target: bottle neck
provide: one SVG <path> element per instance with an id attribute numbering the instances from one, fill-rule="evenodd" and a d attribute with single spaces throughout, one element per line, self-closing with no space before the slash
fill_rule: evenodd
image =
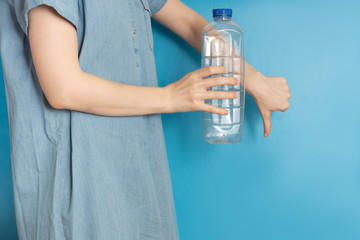
<path id="1" fill-rule="evenodd" d="M 221 21 L 231 21 L 231 17 L 227 17 L 221 16 L 223 17 L 214 17 L 214 21 L 216 22 Z"/>

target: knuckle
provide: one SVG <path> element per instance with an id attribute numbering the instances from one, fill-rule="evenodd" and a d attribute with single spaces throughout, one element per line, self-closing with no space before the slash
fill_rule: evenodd
<path id="1" fill-rule="evenodd" d="M 215 66 L 210 66 L 208 69 L 209 73 L 211 74 L 215 74 L 217 70 L 217 67 Z"/>
<path id="2" fill-rule="evenodd" d="M 283 112 L 287 110 L 287 108 L 288 110 L 290 106 L 288 102 L 285 103 L 279 106 L 278 110 L 276 111 L 280 111 Z"/>
<path id="3" fill-rule="evenodd" d="M 192 77 L 194 74 L 195 73 L 190 72 L 192 73 L 188 73 L 183 77 L 187 79 L 188 79 Z"/>
<path id="4" fill-rule="evenodd" d="M 285 103 L 283 107 L 284 112 L 285 110 L 289 109 L 290 106 L 289 103 Z"/>
<path id="5" fill-rule="evenodd" d="M 217 84 L 222 84 L 224 80 L 222 79 L 224 78 L 219 77 L 218 76 L 215 80 Z"/>
<path id="6" fill-rule="evenodd" d="M 189 77 L 192 79 L 197 79 L 198 77 L 198 75 L 196 73 L 192 72 L 189 74 Z"/>
<path id="7" fill-rule="evenodd" d="M 212 106 L 208 105 L 206 105 L 204 110 L 208 112 L 211 112 L 212 110 Z"/>
<path id="8" fill-rule="evenodd" d="M 224 71 L 225 69 L 224 67 L 220 66 L 209 66 L 208 70 L 211 75 L 213 75 Z"/>

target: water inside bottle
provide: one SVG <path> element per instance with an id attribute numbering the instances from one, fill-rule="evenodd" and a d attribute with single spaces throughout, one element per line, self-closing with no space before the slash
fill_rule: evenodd
<path id="1" fill-rule="evenodd" d="M 225 57 L 218 56 L 214 57 L 203 57 L 202 62 L 203 66 L 217 65 L 218 66 L 224 66 L 226 70 L 226 74 L 208 76 L 211 77 L 221 76 L 226 77 L 233 77 L 238 79 L 238 85 L 221 85 L 210 88 L 211 91 L 220 91 L 237 92 L 238 97 L 235 99 L 223 99 L 205 100 L 205 103 L 218 107 L 226 109 L 229 111 L 229 115 L 221 115 L 207 112 L 203 112 L 203 134 L 207 142 L 214 144 L 233 143 L 241 141 L 243 120 L 244 112 L 245 90 L 243 74 L 241 70 L 241 61 L 244 60 L 240 57 Z"/>

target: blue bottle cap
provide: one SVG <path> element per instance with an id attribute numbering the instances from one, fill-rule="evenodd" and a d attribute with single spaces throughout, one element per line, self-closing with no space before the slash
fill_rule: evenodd
<path id="1" fill-rule="evenodd" d="M 213 17 L 232 17 L 232 9 L 214 9 L 213 12 Z"/>

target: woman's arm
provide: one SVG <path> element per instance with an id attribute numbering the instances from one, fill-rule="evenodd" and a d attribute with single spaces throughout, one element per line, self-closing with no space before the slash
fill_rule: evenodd
<path id="1" fill-rule="evenodd" d="M 184 112 L 189 111 L 207 111 L 220 114 L 227 114 L 225 110 L 204 103 L 204 99 L 222 99 L 235 97 L 233 93 L 208 92 L 207 88 L 217 85 L 237 84 L 237 80 L 233 78 L 219 78 L 203 80 L 206 76 L 223 73 L 224 69 L 220 67 L 211 67 L 200 69 L 188 74 L 178 81 L 163 88 L 137 86 L 122 84 L 93 75 L 82 71 L 78 58 L 78 42 L 76 29 L 72 24 L 62 17 L 51 7 L 42 5 L 29 11 L 29 36 L 31 51 L 37 75 L 42 89 L 51 106 L 58 109 L 67 109 L 109 116 L 120 116 L 143 115 L 157 113 Z"/>
<path id="2" fill-rule="evenodd" d="M 272 111 L 286 111 L 289 107 L 289 100 L 291 96 L 289 90 L 286 79 L 282 77 L 266 77 L 246 62 L 245 69 L 246 90 L 254 99 L 257 104 L 264 122 L 264 136 L 268 136 L 271 129 L 271 123 L 270 119 Z M 181 37 L 199 52 L 201 51 L 202 34 L 202 30 L 209 22 L 203 17 L 184 4 L 179 0 L 168 0 L 164 7 L 160 11 L 153 15 L 153 18 L 172 31 Z"/>

